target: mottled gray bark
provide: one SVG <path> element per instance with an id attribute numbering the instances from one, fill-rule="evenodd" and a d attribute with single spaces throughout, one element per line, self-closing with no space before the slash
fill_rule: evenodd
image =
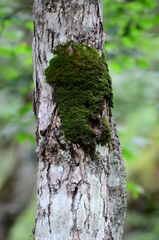
<path id="1" fill-rule="evenodd" d="M 61 120 L 58 115 L 58 105 L 52 101 L 52 88 L 46 83 L 44 73 L 49 61 L 53 56 L 53 50 L 57 45 L 61 45 L 67 42 L 73 41 L 80 44 L 83 43 L 88 46 L 96 48 L 99 52 L 103 52 L 104 40 L 104 36 L 102 20 L 102 0 L 59 0 L 55 1 L 41 0 L 34 0 L 33 16 L 34 22 L 33 50 L 34 78 L 35 87 L 34 92 L 34 111 L 37 123 L 37 132 L 36 132 L 38 160 L 38 201 L 34 240 L 77 240 L 110 239 L 118 240 L 122 239 L 123 228 L 126 209 L 126 177 L 119 140 L 113 117 L 111 121 L 112 135 L 111 151 L 107 146 L 96 145 L 96 157 L 92 159 L 84 153 L 79 145 L 64 141 L 64 137 L 61 131 Z M 109 105 L 105 101 L 105 107 L 100 116 L 109 116 Z"/>

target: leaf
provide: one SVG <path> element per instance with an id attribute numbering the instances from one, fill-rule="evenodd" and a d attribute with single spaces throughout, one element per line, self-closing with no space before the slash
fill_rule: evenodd
<path id="1" fill-rule="evenodd" d="M 23 144 L 28 140 L 32 143 L 35 143 L 35 137 L 31 134 L 27 132 L 22 132 L 18 133 L 15 137 L 15 138 L 19 143 L 20 144 L 22 145 Z"/>
<path id="2" fill-rule="evenodd" d="M 140 198 L 139 197 L 140 194 L 144 194 L 144 190 L 141 186 L 136 184 L 136 183 L 129 181 L 127 183 L 127 190 L 132 192 L 133 194 L 134 199 Z"/>

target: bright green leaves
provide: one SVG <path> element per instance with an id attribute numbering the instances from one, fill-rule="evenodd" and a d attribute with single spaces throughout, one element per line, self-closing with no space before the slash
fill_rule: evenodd
<path id="1" fill-rule="evenodd" d="M 87 47 L 73 43 L 66 43 L 65 46 L 58 46 L 54 52 L 56 54 L 50 62 L 49 67 L 45 70 L 46 80 L 53 88 L 53 100 L 59 105 L 59 115 L 62 120 L 62 127 L 66 140 L 69 140 L 74 143 L 81 145 L 86 152 L 90 153 L 94 152 L 96 140 L 104 145 L 110 141 L 110 133 L 108 130 L 109 121 L 103 120 L 104 125 L 101 122 L 100 117 L 103 107 L 105 98 L 111 108 L 113 106 L 112 95 L 111 79 L 108 72 L 104 52 L 100 58 L 98 51 L 94 49 L 90 49 Z M 101 139 L 97 139 L 94 129 L 95 126 L 102 131 Z M 69 53 L 69 48 L 72 48 L 72 54 Z"/>
<path id="2" fill-rule="evenodd" d="M 9 148 L 12 141 L 22 143 L 28 141 L 35 144 L 34 135 L 33 125 L 35 121 L 32 111 L 32 94 L 33 88 L 32 71 L 32 63 L 31 52 L 32 54 L 31 43 L 32 34 L 31 30 L 33 25 L 30 15 L 32 10 L 27 8 L 25 3 L 14 1 L 10 4 L 8 0 L 6 1 L 2 0 L 0 4 L 0 16 L 1 20 L 0 29 L 1 40 L 0 51 L 0 74 L 1 72 L 0 89 L 1 110 L 0 119 L 0 136 L 2 140 L 0 146 L 1 147 L 7 144 L 7 148 Z"/>
<path id="3" fill-rule="evenodd" d="M 111 60 L 110 66 L 116 71 L 120 71 L 124 69 L 130 69 L 133 67 L 138 67 L 144 69 L 151 69 L 155 66 L 151 62 L 149 57 L 147 57 L 150 51 L 154 55 L 153 49 L 152 49 L 158 35 L 158 31 L 159 17 L 157 11 L 158 5 L 157 1 L 145 0 L 128 0 L 121 1 L 115 0 L 103 0 L 103 10 L 104 26 L 106 33 L 106 44 L 107 60 Z M 155 57 L 157 64 L 158 62 L 158 57 Z M 156 65 L 159 66 L 159 64 Z"/>

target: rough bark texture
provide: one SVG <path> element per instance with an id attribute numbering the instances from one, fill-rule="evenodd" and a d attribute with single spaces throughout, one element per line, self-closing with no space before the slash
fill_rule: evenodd
<path id="1" fill-rule="evenodd" d="M 102 19 L 102 0 L 59 0 L 55 1 L 41 0 L 35 0 L 33 11 L 34 26 L 33 47 L 34 77 L 35 86 L 34 93 L 34 103 L 33 107 L 37 122 L 37 130 L 36 135 L 38 147 L 37 146 L 38 160 L 38 201 L 34 239 L 37 240 L 81 240 L 85 239 L 88 240 L 97 239 L 118 240 L 122 239 L 123 228 L 126 209 L 126 177 L 119 140 L 113 117 L 111 121 L 112 135 L 112 143 L 111 152 L 108 146 L 96 145 L 96 157 L 92 159 L 88 156 L 86 157 L 84 152 L 79 145 L 64 141 L 64 137 L 61 131 L 61 120 L 58 116 L 58 105 L 52 101 L 52 88 L 45 82 L 44 72 L 49 63 L 49 61 L 53 56 L 53 49 L 58 45 L 71 41 L 81 44 L 82 43 L 96 48 L 99 52 L 103 52 L 104 38 Z M 105 101 L 105 109 L 101 114 L 109 117 L 109 106 Z"/>

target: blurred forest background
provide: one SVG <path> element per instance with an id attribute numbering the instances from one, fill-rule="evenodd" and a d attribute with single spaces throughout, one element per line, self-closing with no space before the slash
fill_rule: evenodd
<path id="1" fill-rule="evenodd" d="M 159 6 L 159 0 L 103 0 L 104 27 L 106 35 L 105 49 L 111 76 L 113 81 L 114 95 L 114 107 L 113 112 L 119 133 L 127 172 L 128 207 L 123 240 L 159 240 L 159 131 L 158 127 L 159 121 Z M 0 140 L 0 240 L 24 240 L 28 239 L 34 227 L 36 208 L 36 143 L 34 139 L 35 128 L 35 120 L 32 110 L 33 75 L 32 64 L 32 51 L 31 46 L 33 26 L 32 19 L 32 0 L 25 1 L 23 0 L 0 0 Z"/>

